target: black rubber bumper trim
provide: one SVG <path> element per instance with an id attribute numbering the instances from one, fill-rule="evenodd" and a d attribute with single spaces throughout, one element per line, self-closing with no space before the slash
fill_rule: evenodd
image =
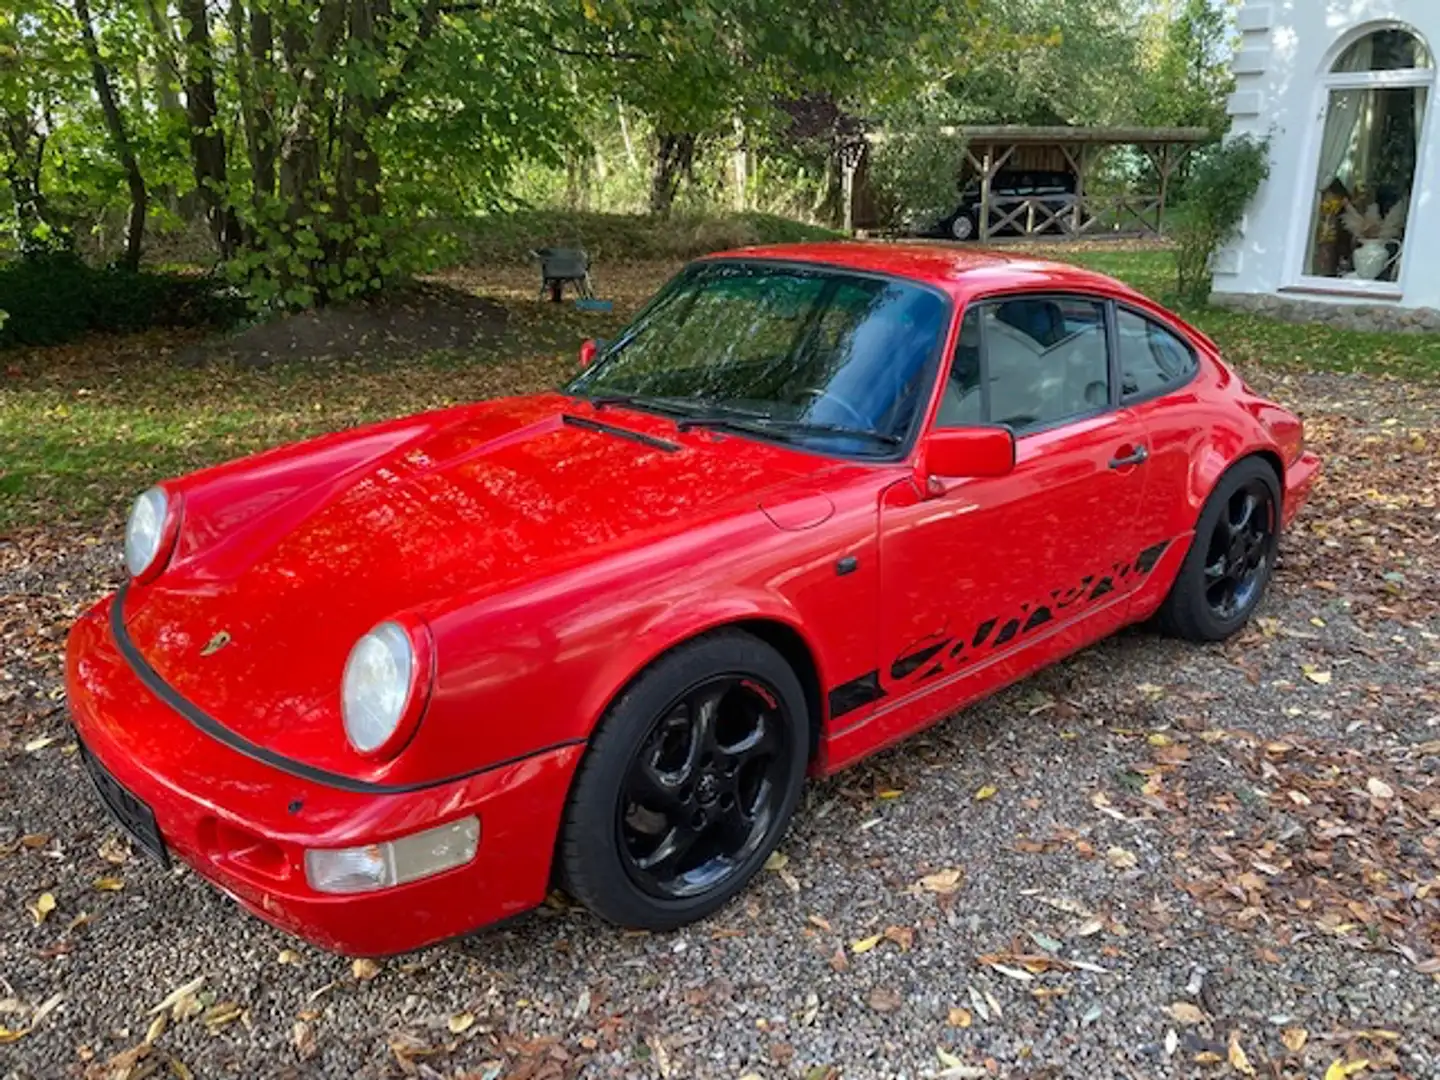
<path id="1" fill-rule="evenodd" d="M 123 604 L 129 585 L 127 581 L 117 592 L 112 603 L 110 620 L 112 635 L 123 658 L 149 690 L 202 732 L 247 757 L 301 779 L 347 792 L 380 795 L 406 794 L 456 782 L 510 766 L 539 755 L 584 743 L 584 739 L 572 739 L 548 745 L 473 769 L 431 780 L 399 784 L 372 782 L 321 769 L 276 753 L 246 739 L 226 727 L 197 706 L 164 680 L 144 658 L 129 637 L 123 620 Z"/>

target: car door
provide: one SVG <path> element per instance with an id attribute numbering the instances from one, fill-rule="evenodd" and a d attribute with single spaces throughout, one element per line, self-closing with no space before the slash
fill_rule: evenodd
<path id="1" fill-rule="evenodd" d="M 1025 666 L 999 663 L 1036 643 L 1051 641 L 1060 653 L 1108 632 L 1124 622 L 1124 596 L 1132 586 L 1139 539 L 1134 522 L 1144 494 L 1144 430 L 1131 412 L 1118 406 L 1110 306 L 1104 299 L 1075 296 L 1025 296 L 987 300 L 966 310 L 934 428 L 1006 424 L 1016 433 L 1016 464 L 1008 476 L 942 482 L 922 493 L 911 483 L 894 485 L 883 496 L 879 522 L 882 605 L 880 684 L 888 700 L 877 713 L 920 695 L 940 694 L 923 712 L 953 707 L 1013 678 Z"/>

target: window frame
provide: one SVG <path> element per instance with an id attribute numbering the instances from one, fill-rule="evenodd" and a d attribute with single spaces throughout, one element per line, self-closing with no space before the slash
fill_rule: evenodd
<path id="1" fill-rule="evenodd" d="M 1107 401 L 1103 405 L 1053 420 L 1018 429 L 990 418 L 990 387 L 986 324 L 983 316 L 978 316 L 981 405 L 984 421 L 974 427 L 1004 427 L 1010 430 L 1017 441 L 1119 410 L 1118 330 L 1115 299 L 1109 296 L 1075 290 L 1052 289 L 1035 291 L 1004 292 L 971 297 L 959 314 L 955 344 L 943 370 L 943 379 L 948 380 L 954 364 L 964 320 L 973 308 L 978 313 L 984 308 L 1019 299 L 1083 302 L 1100 305 L 1103 312 L 1107 358 Z M 938 427 L 938 410 L 929 430 L 958 430 Z"/>
<path id="2" fill-rule="evenodd" d="M 1114 334 L 1113 353 L 1114 381 L 1115 393 L 1111 395 L 1117 408 L 1128 408 L 1155 400 L 1189 386 L 1198 377 L 1200 369 L 1200 355 L 1193 342 L 1174 328 L 1134 305 L 1111 300 Z M 1134 315 L 1148 324 L 1158 327 L 1181 343 L 1192 359 L 1192 368 L 1185 378 L 1127 399 L 1123 393 L 1123 371 L 1120 366 L 1119 315 L 1121 311 Z"/>
<path id="3" fill-rule="evenodd" d="M 1397 19 L 1379 19 L 1365 23 L 1337 39 L 1326 52 L 1315 75 L 1313 106 L 1297 180 L 1298 188 L 1293 206 L 1304 209 L 1291 215 L 1284 276 L 1279 291 L 1323 295 L 1348 296 L 1382 302 L 1403 300 L 1414 260 L 1401 257 L 1399 274 L 1394 282 L 1317 276 L 1306 272 L 1317 196 L 1316 189 L 1325 127 L 1330 109 L 1333 90 L 1371 90 L 1411 88 L 1425 92 L 1424 116 L 1417 137 L 1418 153 L 1407 209 L 1407 225 L 1413 221 L 1420 193 L 1430 181 L 1424 151 L 1435 125 L 1437 80 L 1436 55 L 1431 42 L 1412 25 Z M 1337 72 L 1333 69 L 1350 48 L 1373 34 L 1389 30 L 1400 30 L 1412 35 L 1431 57 L 1432 67 L 1356 72 Z"/>

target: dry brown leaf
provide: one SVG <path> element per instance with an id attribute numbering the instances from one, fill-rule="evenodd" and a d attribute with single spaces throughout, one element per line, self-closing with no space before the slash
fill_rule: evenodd
<path id="1" fill-rule="evenodd" d="M 476 1019 L 473 1013 L 467 1011 L 451 1015 L 447 1022 L 447 1027 L 452 1034 L 461 1034 L 474 1025 Z"/>
<path id="2" fill-rule="evenodd" d="M 899 946 L 902 952 L 908 952 L 912 948 L 914 939 L 914 928 L 906 926 L 893 925 L 886 928 L 883 933 L 884 938 Z"/>
<path id="3" fill-rule="evenodd" d="M 171 1010 L 185 999 L 194 995 L 204 983 L 206 976 L 202 974 L 172 990 L 164 999 L 150 1010 L 151 1015 L 158 1013 Z"/>
<path id="4" fill-rule="evenodd" d="M 202 1023 L 213 1033 L 242 1016 L 243 1008 L 239 1003 L 232 1001 L 223 1001 L 215 1004 L 205 1011 L 202 1017 Z"/>
<path id="5" fill-rule="evenodd" d="M 959 867 L 942 870 L 925 876 L 919 879 L 918 884 L 924 890 L 940 895 L 952 895 L 960 889 L 963 876 L 963 872 Z"/>
<path id="6" fill-rule="evenodd" d="M 961 1028 L 969 1028 L 973 1022 L 973 1015 L 969 1010 L 962 1007 L 953 1007 L 949 1009 L 947 1019 L 950 1026 Z"/>
<path id="7" fill-rule="evenodd" d="M 1374 798 L 1378 800 L 1387 800 L 1393 798 L 1395 793 L 1391 786 L 1378 778 L 1372 777 L 1366 781 L 1366 791 Z"/>
<path id="8" fill-rule="evenodd" d="M 1193 1025 L 1202 1023 L 1207 1019 L 1206 1014 L 1197 1006 L 1189 1002 L 1177 1001 L 1168 1006 L 1166 1010 L 1173 1019 L 1182 1024 Z"/>
<path id="9" fill-rule="evenodd" d="M 293 1026 L 292 1031 L 292 1042 L 300 1059 L 307 1060 L 314 1055 L 317 1049 L 317 1042 L 313 1024 L 303 1020 L 297 1020 Z"/>
<path id="10" fill-rule="evenodd" d="M 1282 1029 L 1280 1037 L 1283 1044 L 1292 1052 L 1298 1052 L 1303 1049 L 1308 1041 L 1308 1033 L 1305 1028 L 1293 1027 Z"/>
<path id="11" fill-rule="evenodd" d="M 903 1003 L 901 995 L 895 990 L 885 987 L 876 987 L 870 991 L 867 997 L 867 1002 L 871 1008 L 878 1012 L 885 1013 L 893 1012 L 899 1009 Z"/>
<path id="12" fill-rule="evenodd" d="M 1138 863 L 1138 858 L 1131 852 L 1121 847 L 1113 846 L 1108 849 L 1106 857 L 1111 867 L 1118 870 L 1128 870 L 1134 868 Z"/>
<path id="13" fill-rule="evenodd" d="M 368 981 L 374 979 L 380 972 L 381 968 L 378 962 L 370 958 L 356 958 L 352 964 L 352 976 L 359 981 Z"/>
<path id="14" fill-rule="evenodd" d="M 767 858 L 763 868 L 770 871 L 778 871 L 786 867 L 789 862 L 789 856 L 785 853 L 777 850 L 772 852 Z"/>

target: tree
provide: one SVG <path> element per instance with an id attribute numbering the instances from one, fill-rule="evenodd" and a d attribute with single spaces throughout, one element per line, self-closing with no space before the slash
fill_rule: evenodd
<path id="1" fill-rule="evenodd" d="M 1225 102 L 1235 86 L 1230 68 L 1236 0 L 1168 0 L 1150 15 L 1142 34 L 1142 47 L 1147 55 L 1139 112 L 1143 122 L 1158 126 L 1195 126 L 1208 128 L 1218 139 L 1229 128 Z"/>
<path id="2" fill-rule="evenodd" d="M 147 189 L 129 135 L 125 120 L 112 87 L 109 70 L 102 57 L 94 30 L 87 0 L 74 0 L 75 15 L 79 21 L 81 40 L 90 65 L 95 91 L 100 103 L 106 127 L 116 156 L 124 170 L 129 191 L 131 208 L 126 233 L 124 265 L 133 271 L 139 268 L 147 211 Z"/>

